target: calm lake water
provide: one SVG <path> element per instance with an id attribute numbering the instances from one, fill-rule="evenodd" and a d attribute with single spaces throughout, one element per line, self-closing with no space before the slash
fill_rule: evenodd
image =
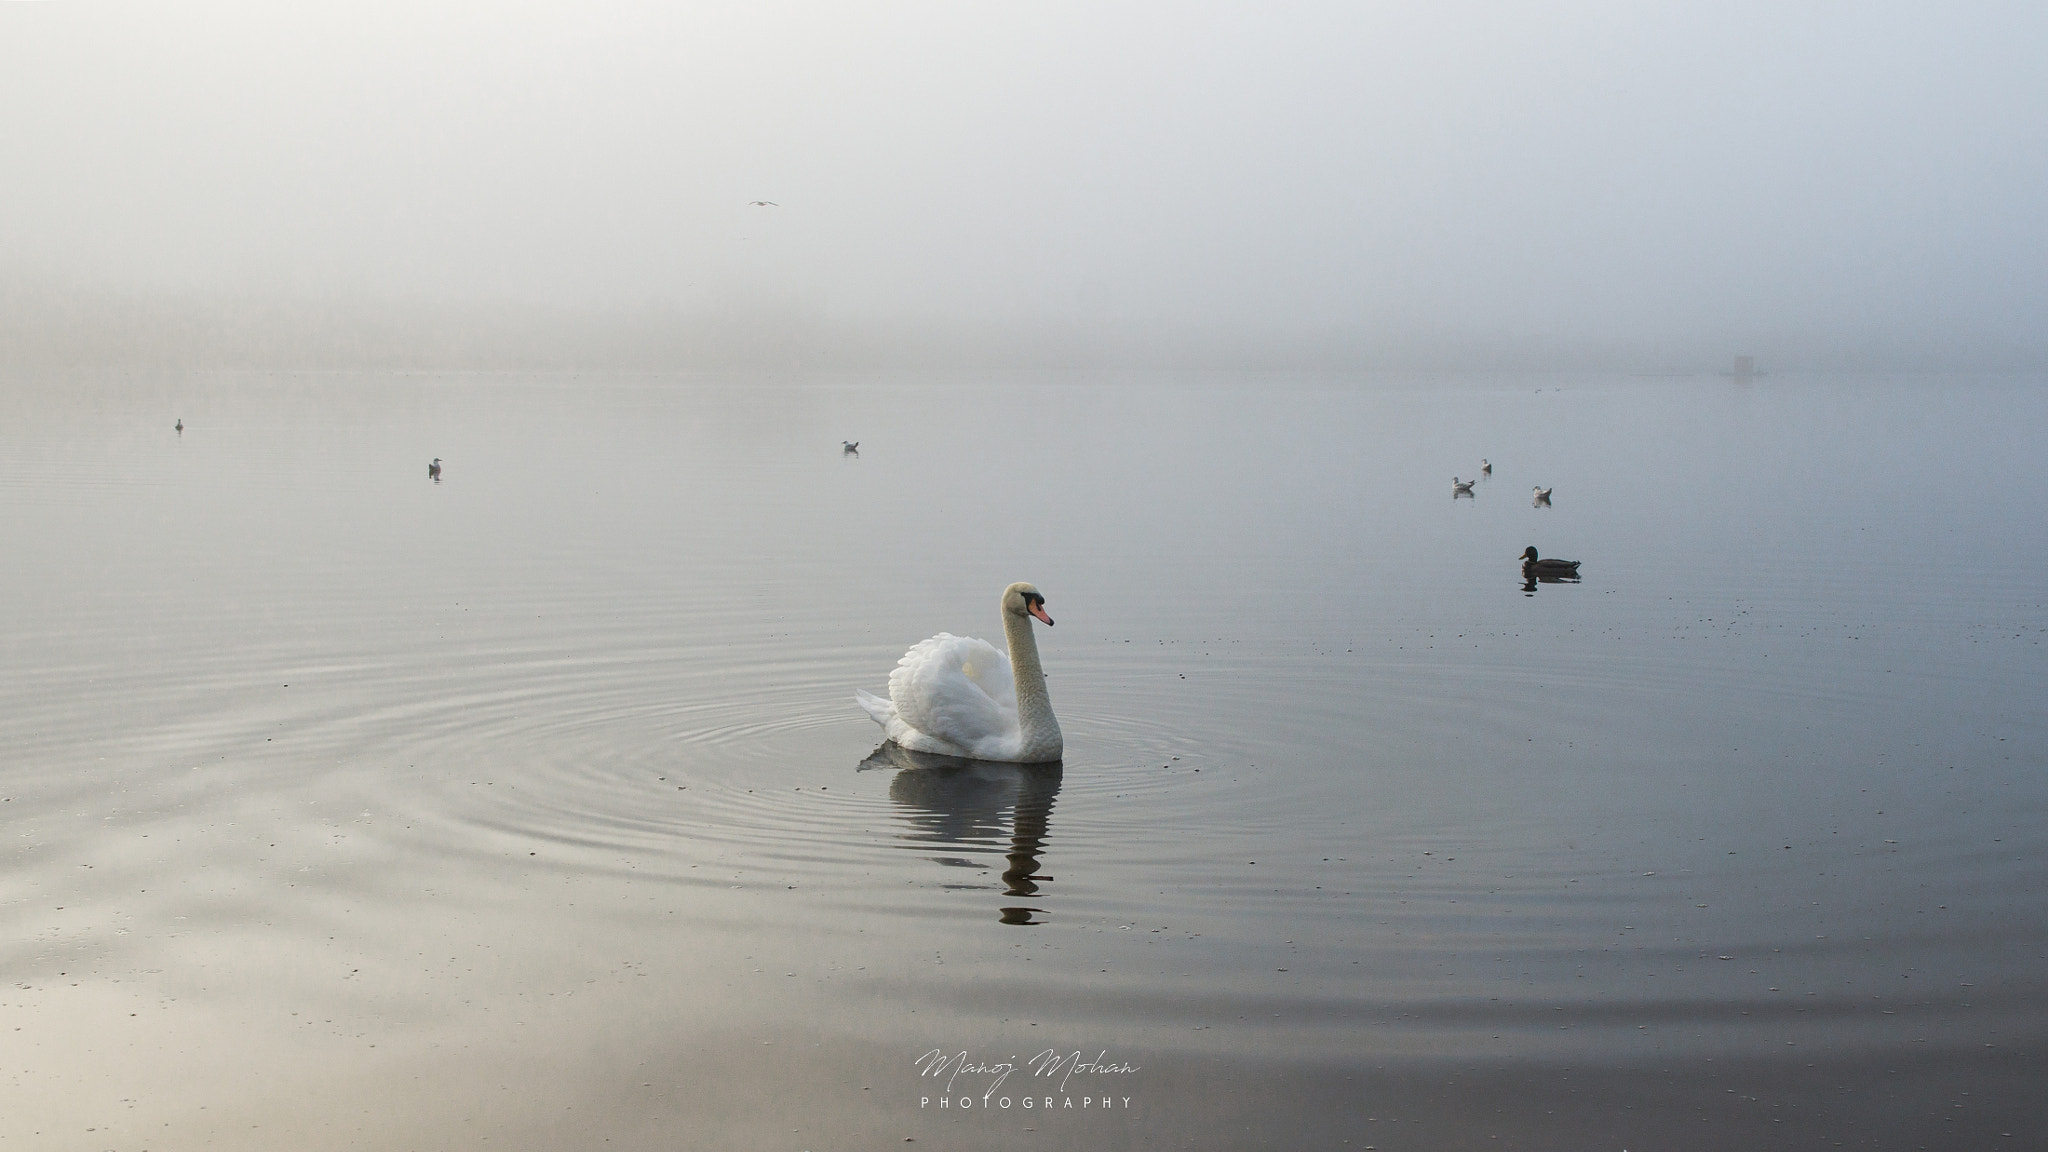
<path id="1" fill-rule="evenodd" d="M 1088 375 L 13 375 L 0 390 L 0 747 L 5 977 L 0 993 L 0 1149 L 351 1148 L 1658 1149 L 2040 1147 L 2048 1028 L 2048 733 L 2045 729 L 2048 383 L 2038 378 Z M 1059 625 L 1038 633 L 1068 756 L 1060 768 L 901 763 L 852 699 L 934 631 L 1001 638 L 996 599 L 1012 580 L 1035 581 Z M 1581 582 L 1524 586 L 1517 556 L 1527 546 L 1584 562 Z"/>

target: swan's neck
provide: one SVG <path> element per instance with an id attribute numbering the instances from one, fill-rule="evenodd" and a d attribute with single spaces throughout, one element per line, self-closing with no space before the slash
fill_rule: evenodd
<path id="1" fill-rule="evenodd" d="M 1045 754 L 1047 759 L 1058 759 L 1062 749 L 1062 735 L 1052 710 L 1033 630 L 1030 619 L 1016 613 L 1004 612 L 1004 625 L 1015 686 L 1020 730 L 1025 750 Z"/>

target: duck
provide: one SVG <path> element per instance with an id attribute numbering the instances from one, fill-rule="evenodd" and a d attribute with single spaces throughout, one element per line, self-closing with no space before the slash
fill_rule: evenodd
<path id="1" fill-rule="evenodd" d="M 1535 502 L 1544 503 L 1548 503 L 1551 497 L 1552 489 L 1538 486 L 1533 488 L 1533 494 L 1532 498 Z"/>
<path id="2" fill-rule="evenodd" d="M 846 441 L 842 441 L 843 446 L 842 451 L 844 455 L 851 455 L 858 456 L 859 442 Z"/>
<path id="3" fill-rule="evenodd" d="M 1530 545 L 1521 556 L 1524 576 L 1561 578 L 1575 577 L 1582 562 L 1550 558 L 1540 558 L 1537 549 Z"/>
<path id="4" fill-rule="evenodd" d="M 174 425 L 175 431 L 182 435 L 183 428 L 182 419 L 180 416 Z"/>
<path id="5" fill-rule="evenodd" d="M 441 458 L 436 457 L 430 463 L 427 472 L 430 479 L 439 480 L 442 473 Z"/>
<path id="6" fill-rule="evenodd" d="M 1492 468 L 1488 459 L 1482 457 L 1482 464 L 1481 473 L 1486 476 L 1490 476 L 1492 472 Z"/>
<path id="7" fill-rule="evenodd" d="M 1454 475 L 1453 486 L 1454 497 L 1461 495 L 1473 495 L 1473 486 L 1476 481 L 1462 481 Z"/>
<path id="8" fill-rule="evenodd" d="M 911 647 L 890 673 L 887 699 L 857 689 L 856 701 L 883 730 L 887 740 L 911 751 L 1007 763 L 1052 763 L 1062 760 L 1063 737 L 1049 699 L 1032 621 L 1053 625 L 1044 596 L 1029 582 L 1009 584 L 1000 599 L 1000 614 L 1008 649 L 1007 654 L 983 640 L 941 632 Z"/>

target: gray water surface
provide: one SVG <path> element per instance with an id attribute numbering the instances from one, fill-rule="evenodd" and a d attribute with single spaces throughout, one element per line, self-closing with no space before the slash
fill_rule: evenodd
<path id="1" fill-rule="evenodd" d="M 2037 1091 L 2048 1028 L 2043 607 L 2048 391 L 2037 378 L 1087 375 L 1083 376 L 17 375 L 0 392 L 0 647 L 5 985 L 0 1001 L 0 1148 L 883 1148 L 1481 1148 L 1988 1147 L 2043 1139 Z M 1059 625 L 1038 633 L 1068 756 L 1056 769 L 917 760 L 893 754 L 851 697 L 938 630 L 1001 639 L 995 601 L 1011 580 L 1035 581 Z M 1525 546 L 1584 562 L 1580 582 L 1524 585 L 1516 557 Z M 1041 1052 L 1099 1067 L 1034 1074 Z"/>

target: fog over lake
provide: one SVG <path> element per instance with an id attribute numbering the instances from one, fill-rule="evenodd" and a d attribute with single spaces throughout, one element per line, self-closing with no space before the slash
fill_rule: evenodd
<path id="1" fill-rule="evenodd" d="M 2032 5 L 1980 5 L 1963 12 L 1737 4 L 1696 11 L 1620 4 L 1367 6 L 1103 5 L 609 5 L 593 11 L 532 4 L 178 5 L 53 3 L 0 5 L 0 120 L 10 141 L 0 233 L 14 343 L 41 359 L 275 366 L 774 363 L 1329 363 L 1357 366 L 1536 363 L 1701 370 L 1744 352 L 1785 367 L 2039 366 L 2048 259 L 2044 96 L 2033 64 L 2048 18 Z"/>
<path id="2" fill-rule="evenodd" d="M 2048 1013 L 2048 737 L 2043 714 L 2048 408 L 2038 11 L 1874 12 L 1859 8 L 1028 6 L 155 6 L 0 4 L 0 190 L 0 654 L 0 1148 L 1480 1149 L 1979 1148 L 2038 1141 Z M 1064 759 L 1019 765 L 906 753 L 854 701 L 935 632 L 1002 640 L 1001 594 L 1032 582 L 1056 624 L 1033 623 Z M 1578 570 L 1524 570 L 1526 547 Z"/>

